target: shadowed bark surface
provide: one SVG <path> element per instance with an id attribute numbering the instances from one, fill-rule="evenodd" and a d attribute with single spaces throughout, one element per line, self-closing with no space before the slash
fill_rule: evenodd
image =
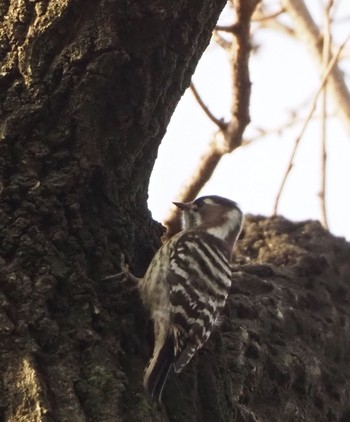
<path id="1" fill-rule="evenodd" d="M 178 377 L 173 376 L 166 388 L 163 409 L 149 402 L 142 389 L 143 369 L 151 351 L 147 316 L 133 287 L 122 281 L 100 281 L 104 276 L 118 272 L 122 252 L 136 275 L 142 275 L 159 244 L 163 228 L 151 218 L 146 202 L 149 176 L 161 141 L 172 113 L 185 88 L 206 45 L 224 2 L 215 0 L 142 2 L 127 0 L 51 0 L 34 2 L 3 1 L 0 5 L 1 28 L 0 121 L 0 389 L 0 422 L 67 421 L 279 421 L 347 421 L 350 416 L 348 378 L 349 332 L 349 245 L 329 235 L 315 223 L 293 224 L 279 218 L 270 220 L 250 218 L 237 251 L 237 271 L 232 296 L 222 325 L 186 371 Z"/>

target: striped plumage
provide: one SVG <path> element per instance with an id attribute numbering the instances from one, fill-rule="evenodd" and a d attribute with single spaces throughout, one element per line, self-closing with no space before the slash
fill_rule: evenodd
<path id="1" fill-rule="evenodd" d="M 173 203 L 183 210 L 183 231 L 174 236 L 162 246 L 153 259 L 140 285 L 141 295 L 146 306 L 150 311 L 154 324 L 154 333 L 155 341 L 153 355 L 145 371 L 144 380 L 145 387 L 151 396 L 160 401 L 163 388 L 168 374 L 172 367 L 178 373 L 186 366 L 196 351 L 207 341 L 225 304 L 231 285 L 231 277 L 230 260 L 233 246 L 241 231 L 243 216 L 236 203 L 225 198 L 214 196 L 206 196 L 189 203 Z"/>

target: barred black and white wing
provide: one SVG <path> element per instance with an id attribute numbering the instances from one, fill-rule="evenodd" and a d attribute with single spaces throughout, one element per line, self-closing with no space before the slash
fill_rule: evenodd
<path id="1" fill-rule="evenodd" d="M 170 309 L 170 316 L 172 324 L 172 332 L 174 347 L 174 370 L 179 373 L 188 363 L 194 354 L 208 339 L 225 304 L 231 285 L 231 271 L 229 262 L 230 252 L 226 243 L 210 234 L 203 232 L 188 231 L 183 233 L 178 239 L 170 255 L 170 264 L 167 279 L 169 287 Z"/>

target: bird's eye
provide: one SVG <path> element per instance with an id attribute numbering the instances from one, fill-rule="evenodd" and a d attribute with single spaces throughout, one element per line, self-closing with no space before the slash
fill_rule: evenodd
<path id="1" fill-rule="evenodd" d="M 197 200 L 194 202 L 193 209 L 196 211 L 204 205 L 204 201 L 200 199 L 198 200 Z"/>

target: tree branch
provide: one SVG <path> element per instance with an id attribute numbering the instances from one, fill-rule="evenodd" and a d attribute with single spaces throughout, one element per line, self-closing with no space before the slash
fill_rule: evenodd
<path id="1" fill-rule="evenodd" d="M 218 45 L 227 52 L 228 51 L 230 50 L 231 46 L 231 42 L 227 40 L 218 33 L 218 31 L 214 30 L 212 38 L 217 45 Z"/>
<path id="2" fill-rule="evenodd" d="M 305 121 L 300 132 L 299 136 L 296 138 L 294 148 L 291 155 L 288 166 L 277 194 L 274 206 L 274 215 L 277 214 L 277 210 L 279 205 L 281 195 L 290 172 L 293 168 L 295 155 L 302 137 L 314 112 L 319 97 L 323 90 L 328 78 L 340 55 L 342 50 L 350 38 L 350 34 L 340 46 L 330 61 L 325 72 L 318 90 L 315 95 L 310 108 L 309 112 L 306 117 Z"/>
<path id="3" fill-rule="evenodd" d="M 237 20 L 233 26 L 238 27 L 231 45 L 232 81 L 233 93 L 232 91 L 233 100 L 231 110 L 231 117 L 230 122 L 224 123 L 217 119 L 212 114 L 204 104 L 199 96 L 201 106 L 208 116 L 220 129 L 213 139 L 207 150 L 201 158 L 196 170 L 190 179 L 181 190 L 177 197 L 179 201 L 186 201 L 193 200 L 198 194 L 213 173 L 221 159 L 225 154 L 230 153 L 242 144 L 242 136 L 245 129 L 250 120 L 249 113 L 249 107 L 251 83 L 249 77 L 249 59 L 251 47 L 250 44 L 250 24 L 252 15 L 256 7 L 260 0 L 235 0 L 235 4 Z M 180 228 L 179 214 L 177 210 L 171 209 L 164 222 L 168 229 L 164 239 L 167 239 L 177 232 Z"/>
<path id="4" fill-rule="evenodd" d="M 260 22 L 270 20 L 276 20 L 274 19 L 285 12 L 284 8 L 281 8 L 277 10 L 277 11 L 269 13 L 264 13 L 264 11 L 260 9 L 257 9 L 253 16 L 252 21 L 256 22 Z"/>
<path id="5" fill-rule="evenodd" d="M 223 130 L 227 127 L 227 123 L 225 123 L 223 118 L 221 119 L 216 118 L 206 105 L 199 94 L 195 86 L 192 81 L 190 88 L 193 94 L 199 105 L 202 109 L 204 112 L 214 124 L 218 126 L 219 129 Z"/>
<path id="6" fill-rule="evenodd" d="M 239 25 L 236 23 L 229 26 L 223 26 L 217 25 L 215 29 L 217 31 L 221 31 L 233 34 L 237 34 L 239 30 Z"/>
<path id="7" fill-rule="evenodd" d="M 326 196 L 327 157 L 327 82 L 326 82 L 323 89 L 321 103 L 321 116 L 322 114 L 321 123 L 321 190 L 319 195 L 320 199 L 321 213 L 321 220 L 324 227 L 328 229 L 329 228 L 327 215 Z M 324 33 L 323 56 L 323 66 L 324 72 L 327 67 L 331 54 L 331 45 L 332 41 L 331 36 L 330 19 L 330 15 L 333 4 L 333 0 L 328 0 L 324 13 Z"/>
<path id="8" fill-rule="evenodd" d="M 290 128 L 299 123 L 303 122 L 306 118 L 302 118 L 298 115 L 299 116 L 293 116 L 287 121 L 275 127 L 266 129 L 258 127 L 253 128 L 257 131 L 257 134 L 252 136 L 249 138 L 243 139 L 241 147 L 246 146 L 250 144 L 267 136 L 274 135 L 272 134 L 281 135 L 285 131 Z M 314 115 L 310 118 L 314 120 L 322 118 L 322 115 Z M 327 118 L 334 117 L 331 113 L 326 115 Z"/>
<path id="9" fill-rule="evenodd" d="M 293 20 L 297 37 L 304 41 L 311 53 L 319 64 L 322 67 L 322 46 L 323 42 L 322 37 L 318 28 L 305 5 L 304 0 L 282 0 L 282 5 Z M 336 64 L 333 68 L 331 73 L 328 78 L 329 89 L 331 94 L 334 98 L 346 129 L 350 134 L 350 93 L 345 82 L 343 74 L 339 67 Z"/>

